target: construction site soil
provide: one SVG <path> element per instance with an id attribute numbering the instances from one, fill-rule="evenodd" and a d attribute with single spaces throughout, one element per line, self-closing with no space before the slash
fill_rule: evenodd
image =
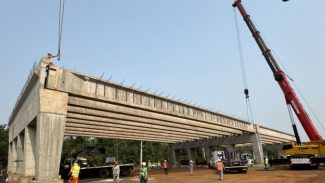
<path id="1" fill-rule="evenodd" d="M 195 168 L 193 176 L 190 175 L 188 169 L 184 168 L 180 169 L 174 169 L 170 170 L 168 175 L 164 174 L 163 170 L 156 170 L 149 172 L 149 183 L 200 183 L 223 182 L 229 182 L 252 183 L 325 183 L 325 167 L 315 170 L 292 170 L 283 166 L 282 168 L 270 168 L 269 170 L 265 170 L 261 168 L 249 168 L 248 174 L 236 173 L 232 173 L 224 174 L 224 180 L 220 181 L 218 178 L 217 171 L 215 170 L 204 168 Z M 139 182 L 137 171 L 133 171 L 132 175 L 124 177 L 120 177 L 120 183 L 132 183 Z M 103 183 L 112 182 L 112 179 L 99 179 L 94 178 L 92 179 L 82 179 L 78 182 L 83 183 Z"/>

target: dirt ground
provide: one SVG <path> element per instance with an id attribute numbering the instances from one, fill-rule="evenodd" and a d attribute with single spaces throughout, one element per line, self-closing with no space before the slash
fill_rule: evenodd
<path id="1" fill-rule="evenodd" d="M 261 169 L 250 168 L 247 174 L 232 173 L 230 174 L 224 174 L 224 179 L 222 182 L 258 183 L 325 183 L 325 168 L 321 168 L 317 170 L 291 170 L 287 168 L 265 170 Z M 155 171 L 149 172 L 149 183 L 204 183 L 221 182 L 217 176 L 217 172 L 214 170 L 203 168 L 195 168 L 193 177 L 189 175 L 188 169 L 172 169 L 167 176 L 163 171 Z M 132 183 L 139 182 L 135 171 L 134 175 L 126 177 L 120 177 L 120 183 Z M 78 182 L 83 183 L 101 183 L 112 182 L 112 179 L 83 179 Z"/>

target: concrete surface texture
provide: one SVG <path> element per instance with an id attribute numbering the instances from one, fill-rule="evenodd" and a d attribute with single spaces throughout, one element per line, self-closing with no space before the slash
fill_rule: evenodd
<path id="1" fill-rule="evenodd" d="M 59 162 L 62 149 L 63 138 L 66 135 L 135 140 L 165 142 L 174 144 L 188 142 L 193 143 L 200 142 L 202 148 L 210 144 L 201 143 L 203 138 L 208 142 L 219 142 L 229 137 L 228 144 L 251 143 L 258 160 L 263 156 L 262 144 L 271 144 L 287 142 L 296 140 L 292 135 L 254 124 L 235 118 L 190 105 L 114 83 L 57 67 L 45 58 L 43 58 L 28 79 L 15 105 L 9 121 L 9 162 L 8 169 L 11 181 L 17 180 L 28 181 L 33 178 L 37 181 L 49 182 L 58 181 Z M 246 140 L 239 140 L 245 137 Z"/>

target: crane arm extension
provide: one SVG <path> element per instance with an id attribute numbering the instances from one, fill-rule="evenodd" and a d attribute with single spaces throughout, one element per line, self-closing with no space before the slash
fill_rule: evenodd
<path id="1" fill-rule="evenodd" d="M 303 127 L 308 136 L 311 141 L 317 140 L 321 140 L 322 138 L 315 127 L 298 98 L 291 86 L 284 72 L 280 68 L 272 54 L 270 49 L 268 48 L 260 34 L 260 33 L 256 28 L 253 22 L 250 17 L 241 3 L 241 0 L 237 0 L 233 3 L 233 7 L 237 7 L 244 19 L 244 20 L 252 34 L 263 55 L 271 69 L 274 75 L 275 79 L 278 83 L 284 94 L 286 101 L 286 103 L 292 107 L 295 113 Z"/>

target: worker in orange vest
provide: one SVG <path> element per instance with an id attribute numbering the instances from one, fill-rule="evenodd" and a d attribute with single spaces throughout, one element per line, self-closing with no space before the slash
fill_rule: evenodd
<path id="1" fill-rule="evenodd" d="M 220 181 L 221 180 L 223 180 L 223 172 L 224 166 L 220 159 L 218 159 L 217 164 L 217 168 Z"/>

